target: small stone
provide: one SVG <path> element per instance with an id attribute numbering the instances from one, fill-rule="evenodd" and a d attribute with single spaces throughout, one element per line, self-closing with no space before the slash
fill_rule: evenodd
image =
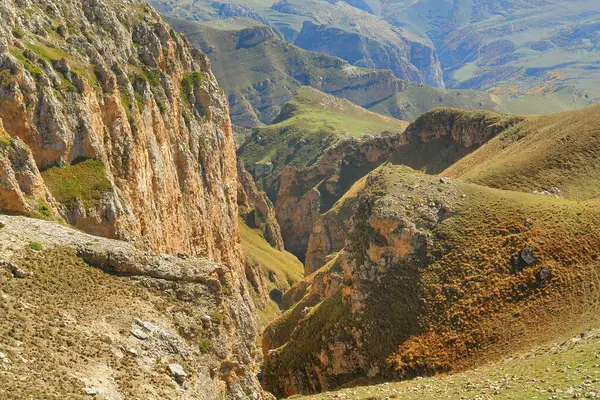
<path id="1" fill-rule="evenodd" d="M 182 366 L 178 364 L 169 364 L 168 367 L 171 374 L 175 379 L 179 381 L 184 379 L 187 377 L 187 373 L 184 370 Z"/>
<path id="2" fill-rule="evenodd" d="M 212 320 L 211 316 L 207 315 L 205 315 L 201 317 L 201 320 L 206 323 L 210 323 Z"/>
<path id="3" fill-rule="evenodd" d="M 539 278 L 542 282 L 547 280 L 551 278 L 552 276 L 552 268 L 549 266 L 543 266 L 539 272 Z"/>
<path id="4" fill-rule="evenodd" d="M 23 279 L 29 276 L 29 273 L 23 269 L 17 268 L 16 269 L 12 271 L 14 277 L 16 278 Z"/>
<path id="5" fill-rule="evenodd" d="M 143 322 L 142 327 L 148 331 L 153 333 L 157 331 L 158 331 L 158 327 L 150 322 L 146 322 Z"/>
<path id="6" fill-rule="evenodd" d="M 141 340 L 147 340 L 149 337 L 149 335 L 142 330 L 138 328 L 135 328 L 131 330 L 131 334 L 135 337 Z"/>
<path id="7" fill-rule="evenodd" d="M 157 332 L 158 331 L 158 327 L 150 322 L 146 321 L 143 321 L 135 317 L 134 322 L 135 324 L 142 328 L 146 331 L 153 333 Z"/>
<path id="8" fill-rule="evenodd" d="M 450 182 L 451 179 L 448 177 L 441 177 L 440 179 L 440 183 L 446 183 Z"/>
<path id="9" fill-rule="evenodd" d="M 83 389 L 86 394 L 90 396 L 95 396 L 99 394 L 99 393 L 98 389 L 94 388 L 87 388 L 87 387 Z"/>
<path id="10" fill-rule="evenodd" d="M 520 253 L 520 257 L 522 261 L 524 261 L 527 265 L 531 265 L 535 264 L 537 260 L 530 249 L 528 248 L 523 248 Z"/>
<path id="11" fill-rule="evenodd" d="M 131 356 L 136 357 L 139 355 L 138 351 L 134 348 L 129 348 L 126 350 Z"/>

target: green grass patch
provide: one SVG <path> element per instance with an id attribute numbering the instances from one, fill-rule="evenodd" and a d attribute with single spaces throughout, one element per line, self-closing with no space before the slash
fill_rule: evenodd
<path id="1" fill-rule="evenodd" d="M 15 47 L 11 46 L 9 48 L 9 52 L 16 58 L 18 62 L 22 64 L 27 71 L 31 74 L 33 78 L 37 79 L 41 78 L 42 74 L 42 69 L 37 65 L 33 63 L 24 56 L 22 51 Z"/>
<path id="2" fill-rule="evenodd" d="M 5 148 L 9 147 L 11 143 L 11 141 L 10 137 L 2 136 L 0 136 L 0 147 L 4 147 Z"/>
<path id="3" fill-rule="evenodd" d="M 299 281 L 303 278 L 304 270 L 302 263 L 291 253 L 274 249 L 264 238 L 259 230 L 250 229 L 241 219 L 240 222 L 242 248 L 246 257 L 249 261 L 257 262 L 268 278 L 270 276 L 274 278 L 268 280 L 268 285 L 271 290 L 275 288 L 282 289 L 289 288 L 291 284 Z"/>
<path id="4" fill-rule="evenodd" d="M 202 82 L 206 81 L 206 78 L 203 72 L 195 72 L 186 75 L 182 80 L 181 85 L 181 92 L 184 100 L 189 104 L 193 103 L 194 99 L 194 92 L 198 86 L 202 84 Z"/>
<path id="5" fill-rule="evenodd" d="M 50 207 L 46 204 L 44 200 L 40 199 L 39 198 L 37 202 L 38 204 L 38 209 L 39 213 L 45 217 L 49 217 L 52 215 L 52 211 Z"/>
<path id="6" fill-rule="evenodd" d="M 30 248 L 35 251 L 41 251 L 43 249 L 43 245 L 41 243 L 37 242 L 30 242 L 29 245 Z"/>
<path id="7" fill-rule="evenodd" d="M 55 61 L 60 59 L 64 59 L 69 58 L 69 54 L 63 50 L 58 48 L 46 46 L 47 45 L 36 43 L 27 43 L 27 48 L 43 59 L 50 62 Z"/>
<path id="8" fill-rule="evenodd" d="M 17 26 L 12 29 L 12 33 L 15 38 L 21 39 L 25 37 L 25 33 L 23 29 Z"/>
<path id="9" fill-rule="evenodd" d="M 46 184 L 56 200 L 65 205 L 75 205 L 80 199 L 86 208 L 92 207 L 98 204 L 104 193 L 110 190 L 112 186 L 106 175 L 106 171 L 102 161 L 89 159 L 63 168 L 53 167 L 43 172 L 42 175 Z"/>

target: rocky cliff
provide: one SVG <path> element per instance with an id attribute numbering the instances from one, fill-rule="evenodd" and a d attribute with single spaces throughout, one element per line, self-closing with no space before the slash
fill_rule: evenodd
<path id="1" fill-rule="evenodd" d="M 307 20 L 294 42 L 294 44 L 304 49 L 320 52 L 341 58 L 358 67 L 391 70 L 397 78 L 414 82 L 421 83 L 435 87 L 444 87 L 443 75 L 440 63 L 434 49 L 420 42 L 410 40 L 397 32 L 393 42 L 388 43 L 367 37 L 358 33 L 348 32 L 338 28 L 325 25 L 318 25 Z"/>
<path id="2" fill-rule="evenodd" d="M 468 111 L 444 108 L 428 112 L 409 125 L 403 134 L 359 140 L 346 140 L 328 150 L 310 168 L 300 169 L 289 166 L 283 171 L 276 203 L 277 215 L 285 242 L 291 251 L 305 261 L 306 274 L 311 273 L 325 264 L 327 256 L 343 248 L 353 201 L 344 202 L 358 193 L 358 187 L 350 188 L 369 172 L 385 162 L 405 165 L 431 173 L 439 173 L 466 155 L 471 153 L 501 132 L 522 121 L 522 117 L 515 117 L 484 111 Z M 344 196 L 345 200 L 336 204 Z"/>
<path id="3" fill-rule="evenodd" d="M 277 395 L 318 392 L 354 382 L 364 382 L 370 379 L 402 379 L 461 369 L 553 337 L 569 326 L 575 327 L 584 320 L 598 296 L 593 287 L 597 285 L 598 269 L 593 266 L 599 250 L 595 240 L 599 214 L 597 205 L 561 200 L 551 197 L 495 190 L 422 174 L 401 166 L 386 166 L 370 174 L 356 206 L 346 244 L 336 257 L 292 292 L 296 305 L 267 328 L 263 342 L 267 357 L 265 376 L 268 387 Z M 578 219 L 577 236 L 572 236 L 572 218 Z M 315 278 L 324 274 L 331 279 L 318 279 L 330 285 L 315 284 Z M 576 246 L 563 246 L 576 239 Z"/>
<path id="4" fill-rule="evenodd" d="M 4 1 L 0 5 L 3 23 L 0 29 L 0 210 L 64 222 L 88 233 L 113 239 L 123 239 L 142 249 L 165 253 L 198 256 L 220 264 L 228 282 L 222 291 L 232 295 L 221 312 L 233 321 L 222 332 L 221 373 L 209 375 L 219 390 L 208 389 L 201 394 L 206 397 L 261 395 L 253 374 L 255 328 L 250 296 L 247 290 L 238 223 L 236 155 L 226 96 L 216 83 L 207 57 L 169 27 L 150 6 L 132 1 L 94 0 L 54 2 L 40 0 Z M 202 321 L 191 319 L 190 325 L 202 326 Z"/>
<path id="5" fill-rule="evenodd" d="M 226 100 L 210 71 L 208 60 L 165 25 L 151 8 L 135 2 L 123 8 L 111 2 L 92 1 L 70 2 L 61 8 L 44 2 L 1 3 L 3 19 L 1 50 L 2 77 L 0 93 L 0 118 L 8 135 L 29 148 L 35 165 L 34 176 L 39 170 L 53 199 L 46 198 L 49 209 L 55 208 L 66 221 L 87 232 L 114 238 L 124 238 L 161 251 L 199 254 L 234 264 L 239 262 L 238 232 L 236 226 L 236 176 L 234 148 Z M 38 211 L 37 197 L 9 207 Z M 81 180 L 91 187 L 83 191 Z"/>

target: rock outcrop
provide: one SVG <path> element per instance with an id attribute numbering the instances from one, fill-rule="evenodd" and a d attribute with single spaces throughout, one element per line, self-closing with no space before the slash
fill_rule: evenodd
<path id="1" fill-rule="evenodd" d="M 468 111 L 442 108 L 428 112 L 409 125 L 403 134 L 356 140 L 345 140 L 325 152 L 314 165 L 306 169 L 299 169 L 289 166 L 282 172 L 276 203 L 277 214 L 286 248 L 305 261 L 306 274 L 309 274 L 324 265 L 328 255 L 342 249 L 349 216 L 354 205 L 351 200 L 344 206 L 336 204 L 354 183 L 385 162 L 404 165 L 433 174 L 441 172 L 466 155 L 471 153 L 498 134 L 521 122 L 523 118 L 483 111 Z M 357 195 L 356 191 L 351 190 L 351 197 Z M 342 218 L 338 217 L 341 208 Z"/>
<path id="2" fill-rule="evenodd" d="M 322 155 L 314 165 L 305 169 L 298 169 L 288 165 L 283 171 L 280 178 L 280 184 L 275 205 L 278 219 L 286 249 L 294 254 L 301 260 L 305 260 L 310 235 L 321 215 L 329 210 L 356 181 L 389 159 L 395 149 L 402 145 L 404 136 L 396 134 L 390 136 L 367 139 L 350 139 L 342 141 L 337 145 L 330 148 Z M 315 261 L 311 261 L 306 273 L 308 274 L 321 266 Z"/>
<path id="3" fill-rule="evenodd" d="M 0 92 L 0 117 L 9 136 L 20 139 L 30 150 L 38 170 L 52 178 L 52 171 L 91 159 L 99 162 L 98 175 L 110 184 L 102 186 L 94 199 L 81 198 L 62 182 L 46 182 L 61 217 L 84 231 L 114 238 L 125 238 L 164 252 L 182 252 L 201 255 L 240 266 L 237 225 L 235 153 L 226 99 L 211 73 L 208 59 L 171 30 L 149 6 L 133 2 L 124 8 L 102 1 L 66 2 L 62 8 L 34 2 L 20 4 L 5 0 L 0 6 L 5 23 L 1 28 L 0 63 L 3 71 Z M 86 180 L 92 172 L 83 163 L 74 179 Z"/>
<path id="4" fill-rule="evenodd" d="M 509 352 L 537 344 L 544 338 L 562 334 L 565 326 L 576 326 L 586 320 L 589 307 L 597 301 L 597 294 L 587 289 L 587 282 L 597 282 L 599 273 L 594 261 L 600 250 L 596 244 L 598 209 L 573 201 L 565 208 L 561 200 L 520 193 L 505 192 L 421 174 L 402 166 L 385 166 L 368 176 L 352 217 L 351 229 L 344 249 L 322 269 L 294 287 L 289 295 L 295 306 L 267 328 L 263 341 L 263 351 L 266 355 L 265 376 L 267 387 L 278 396 L 326 391 L 359 380 L 364 383 L 372 379 L 403 379 L 461 369 Z M 525 248 L 534 254 L 537 264 L 515 271 L 511 260 Z M 542 281 L 538 264 L 551 267 L 552 277 Z M 577 236 L 573 236 L 569 219 L 580 214 Z M 563 245 L 572 240 L 578 241 L 574 247 Z M 533 228 L 527 217 L 539 222 Z"/>
<path id="5" fill-rule="evenodd" d="M 134 1 L 90 0 L 55 3 L 42 0 L 11 1 L 1 0 L 0 7 L 3 23 L 0 27 L 0 197 L 0 211 L 30 215 L 50 220 L 62 220 L 87 233 L 112 239 L 123 239 L 144 250 L 204 258 L 214 264 L 226 283 L 216 290 L 231 295 L 225 302 L 220 294 L 211 298 L 215 305 L 225 304 L 219 312 L 233 322 L 220 331 L 219 373 L 207 375 L 211 383 L 201 394 L 202 398 L 261 396 L 254 374 L 256 329 L 250 295 L 246 286 L 244 258 L 240 244 L 237 198 L 238 192 L 235 147 L 226 97 L 213 76 L 208 58 L 162 21 L 159 15 L 148 5 Z M 171 257 L 167 261 L 122 257 L 117 254 L 99 252 L 96 240 L 78 254 L 88 262 L 123 275 L 144 275 L 174 287 L 194 274 L 194 263 L 180 262 Z M 189 321 L 191 329 L 199 329 L 200 321 Z M 188 283 L 204 285 L 203 278 Z M 276 228 L 272 237 L 277 240 Z"/>

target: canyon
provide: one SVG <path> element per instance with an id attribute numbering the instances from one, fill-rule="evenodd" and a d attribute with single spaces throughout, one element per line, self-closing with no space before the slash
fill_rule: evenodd
<path id="1" fill-rule="evenodd" d="M 268 399 L 302 396 L 309 398 L 381 398 L 392 387 L 422 394 L 451 386 L 467 376 L 518 369 L 514 361 L 523 356 L 528 363 L 551 359 L 552 369 L 568 370 L 572 363 L 556 357 L 582 360 L 574 369 L 578 376 L 559 382 L 563 395 L 597 393 L 595 374 L 599 289 L 600 107 L 575 84 L 528 92 L 525 79 L 520 94 L 477 90 L 481 69 L 463 83 L 457 57 L 471 51 L 462 33 L 499 14 L 485 1 L 477 1 L 470 23 L 457 26 L 429 14 L 427 22 L 406 24 L 405 16 L 433 6 L 422 0 L 394 12 L 389 1 L 257 1 L 251 5 L 192 1 L 152 1 L 163 16 L 150 5 L 132 0 L 0 1 L 0 244 L 0 398 L 197 399 Z M 594 43 L 586 23 L 563 44 L 557 31 L 552 42 L 563 50 Z M 474 34 L 482 54 L 490 73 L 498 75 L 492 54 L 511 52 Z M 497 390 L 519 394 L 541 389 L 526 382 Z M 456 29 L 443 50 L 433 32 Z M 555 380 L 554 371 L 538 371 L 540 383 Z M 506 1 L 521 17 L 529 8 Z M 582 378 L 578 388 L 564 388 L 567 381 Z"/>

